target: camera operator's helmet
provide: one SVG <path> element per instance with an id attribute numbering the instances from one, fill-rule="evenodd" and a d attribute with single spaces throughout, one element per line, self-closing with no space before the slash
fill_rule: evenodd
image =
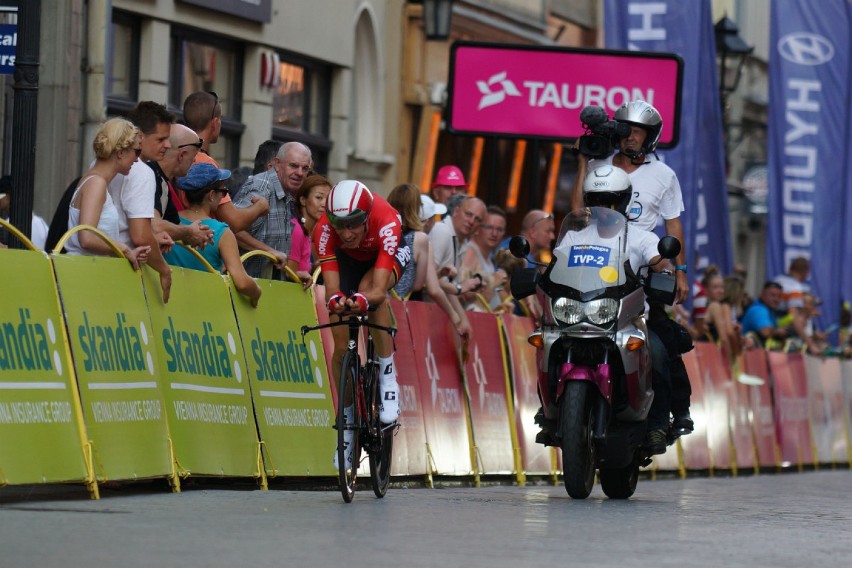
<path id="1" fill-rule="evenodd" d="M 614 118 L 616 121 L 644 128 L 648 133 L 642 146 L 644 153 L 649 153 L 654 152 L 660 137 L 663 124 L 662 118 L 659 113 L 653 106 L 642 100 L 636 100 L 625 103 L 615 111 Z"/>
<path id="2" fill-rule="evenodd" d="M 326 213 L 330 223 L 335 229 L 352 229 L 365 223 L 367 219 L 373 203 L 373 197 L 371 192 L 364 184 L 355 180 L 342 180 L 334 186 L 327 197 L 326 208 Z"/>
<path id="3" fill-rule="evenodd" d="M 627 173 L 620 168 L 609 165 L 605 165 L 596 168 L 588 173 L 583 183 L 584 203 L 586 207 L 602 207 L 612 209 L 617 211 L 626 217 L 632 200 L 632 185 Z"/>

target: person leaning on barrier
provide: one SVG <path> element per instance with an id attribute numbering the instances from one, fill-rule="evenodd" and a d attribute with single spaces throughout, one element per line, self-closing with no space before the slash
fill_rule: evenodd
<path id="1" fill-rule="evenodd" d="M 742 334 L 757 337 L 762 346 L 769 347 L 772 341 L 785 341 L 788 336 L 787 331 L 778 325 L 775 313 L 781 303 L 783 291 L 782 286 L 776 282 L 768 281 L 764 285 L 760 296 L 749 307 L 744 314 L 742 322 Z"/>
<path id="2" fill-rule="evenodd" d="M 215 212 L 221 201 L 222 195 L 228 191 L 226 181 L 231 175 L 231 171 L 206 163 L 192 165 L 186 176 L 177 179 L 178 186 L 183 190 L 189 206 L 181 212 L 180 223 L 186 225 L 201 222 L 213 231 L 212 243 L 198 252 L 218 271 L 224 270 L 230 275 L 236 289 L 248 298 L 255 308 L 261 295 L 261 288 L 246 272 L 241 261 L 235 236 L 225 223 L 215 219 Z M 181 246 L 176 246 L 164 256 L 169 264 L 202 271 L 207 269 L 194 254 Z"/>
<path id="3" fill-rule="evenodd" d="M 149 245 L 138 246 L 132 249 L 119 239 L 119 221 L 118 212 L 111 196 L 107 189 L 113 178 L 118 174 L 128 175 L 140 152 L 140 133 L 138 128 L 126 119 L 114 118 L 105 122 L 96 133 L 92 144 L 96 159 L 93 166 L 82 175 L 69 201 L 67 230 L 82 224 L 96 227 L 114 242 L 135 268 L 146 262 L 151 249 Z M 111 255 L 113 249 L 92 231 L 82 231 L 72 235 L 66 243 L 65 248 L 68 254 L 85 255 Z"/>

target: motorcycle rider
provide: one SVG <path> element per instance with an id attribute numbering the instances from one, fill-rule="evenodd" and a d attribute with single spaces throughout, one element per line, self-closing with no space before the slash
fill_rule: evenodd
<path id="1" fill-rule="evenodd" d="M 612 209 L 614 215 L 622 215 L 627 218 L 633 203 L 634 191 L 627 173 L 620 168 L 610 165 L 601 165 L 590 172 L 583 181 L 583 203 L 585 207 L 602 207 Z M 668 357 L 665 347 L 653 331 L 648 330 L 653 372 L 652 384 L 655 392 L 655 398 L 648 415 L 647 436 L 644 444 L 652 455 L 664 453 L 667 447 L 666 432 L 668 425 L 668 400 L 657 403 L 657 390 L 665 392 L 665 385 L 669 382 Z M 656 271 L 671 270 L 672 266 L 668 261 L 658 262 L 661 258 L 656 248 L 660 238 L 654 233 L 630 223 L 627 228 L 627 244 L 629 252 L 630 265 L 634 270 L 643 265 L 652 264 L 651 269 Z M 543 410 L 536 418 L 542 426 L 543 432 L 537 437 L 537 441 L 554 445 L 551 435 L 555 424 L 551 421 L 543 418 Z M 571 244 L 562 242 L 559 247 Z M 605 223 L 598 222 L 605 227 Z"/>
<path id="2" fill-rule="evenodd" d="M 578 157 L 578 173 L 572 197 L 572 208 L 582 207 L 582 182 L 587 172 L 606 164 L 617 166 L 627 173 L 633 186 L 633 200 L 628 217 L 630 224 L 652 232 L 662 217 L 666 233 L 675 237 L 683 244 L 683 227 L 679 216 L 684 210 L 681 188 L 675 172 L 656 157 L 655 151 L 663 128 L 662 117 L 653 106 L 642 100 L 635 100 L 623 104 L 614 114 L 613 119 L 630 127 L 630 134 L 620 141 L 618 152 L 606 158 L 589 160 L 584 156 Z M 664 343 L 667 352 L 671 353 L 667 380 L 655 386 L 655 407 L 652 412 L 666 415 L 667 430 L 669 413 L 673 414 L 672 429 L 682 434 L 691 433 L 694 427 L 689 411 L 689 399 L 691 392 L 688 375 L 679 355 L 692 347 L 677 343 L 683 336 L 665 317 L 651 322 L 651 326 L 658 329 L 665 328 Z M 689 289 L 686 273 L 685 245 L 676 259 L 676 302 L 681 303 L 686 299 Z M 655 309 L 654 314 L 664 314 L 663 310 Z"/>

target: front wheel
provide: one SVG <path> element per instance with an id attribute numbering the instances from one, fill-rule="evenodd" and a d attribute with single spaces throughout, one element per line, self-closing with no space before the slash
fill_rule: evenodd
<path id="1" fill-rule="evenodd" d="M 592 439 L 593 431 L 593 419 L 592 406 L 589 400 L 589 383 L 582 381 L 571 381 L 566 384 L 562 399 L 560 427 L 563 462 L 563 477 L 567 493 L 574 499 L 584 499 L 588 497 L 593 487 L 595 471 L 595 447 Z"/>
<path id="2" fill-rule="evenodd" d="M 388 427 L 385 431 L 379 417 L 381 401 L 379 385 L 378 366 L 374 364 L 369 367 L 369 379 L 367 383 L 369 387 L 369 429 L 373 442 L 368 449 L 372 488 L 377 498 L 383 498 L 389 485 L 392 456 L 392 449 L 395 427 Z"/>
<path id="3" fill-rule="evenodd" d="M 635 491 L 638 482 L 639 472 L 639 465 L 634 463 L 621 468 L 605 469 L 600 469 L 600 481 L 603 492 L 611 499 L 626 499 L 632 496 Z"/>
<path id="4" fill-rule="evenodd" d="M 339 485 L 344 501 L 349 504 L 354 496 L 361 450 L 360 445 L 360 418 L 357 383 L 359 376 L 359 361 L 353 352 L 346 352 L 342 362 L 338 394 L 337 429 L 338 445 L 337 450 Z M 347 462 L 348 447 L 351 448 L 351 462 Z M 348 406 L 352 408 L 351 415 L 347 416 L 345 410 Z"/>

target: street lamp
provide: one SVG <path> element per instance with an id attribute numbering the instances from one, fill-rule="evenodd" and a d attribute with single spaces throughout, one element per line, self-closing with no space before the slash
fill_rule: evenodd
<path id="1" fill-rule="evenodd" d="M 738 33 L 738 26 L 731 20 L 725 16 L 714 25 L 716 44 L 716 48 L 719 59 L 719 82 L 720 96 L 723 109 L 725 108 L 727 96 L 737 89 L 746 57 L 754 50 L 754 46 L 749 46 Z"/>
<path id="2" fill-rule="evenodd" d="M 427 40 L 437 40 L 444 41 L 449 38 L 451 25 L 452 13 L 452 0 L 422 0 L 423 6 L 423 14 L 425 29 L 425 35 Z"/>

